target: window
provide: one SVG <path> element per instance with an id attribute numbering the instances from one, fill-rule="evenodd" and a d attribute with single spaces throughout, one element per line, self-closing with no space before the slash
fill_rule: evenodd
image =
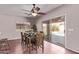
<path id="1" fill-rule="evenodd" d="M 25 31 L 29 30 L 30 28 L 30 22 L 25 22 L 21 23 L 19 22 L 17 23 L 16 24 L 16 30 Z"/>

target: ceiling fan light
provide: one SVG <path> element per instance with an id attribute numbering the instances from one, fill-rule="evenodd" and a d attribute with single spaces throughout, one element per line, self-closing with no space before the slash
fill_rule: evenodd
<path id="1" fill-rule="evenodd" d="M 33 16 L 37 16 L 37 13 L 32 13 Z"/>

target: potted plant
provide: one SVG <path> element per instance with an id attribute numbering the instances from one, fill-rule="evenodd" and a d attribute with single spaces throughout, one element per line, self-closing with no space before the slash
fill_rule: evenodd
<path id="1" fill-rule="evenodd" d="M 33 32 L 37 32 L 37 27 L 34 23 L 31 28 L 32 30 L 33 28 Z"/>

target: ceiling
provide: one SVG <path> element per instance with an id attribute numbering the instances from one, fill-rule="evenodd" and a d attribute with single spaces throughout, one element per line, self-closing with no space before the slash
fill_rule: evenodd
<path id="1" fill-rule="evenodd" d="M 21 10 L 24 9 L 25 9 L 30 11 L 32 8 L 32 4 L 1 4 L 0 7 L 0 14 L 5 15 L 13 16 L 22 17 L 26 17 L 30 18 L 28 17 L 33 18 L 33 16 L 28 16 L 27 14 L 23 14 L 28 12 L 26 11 Z M 36 6 L 40 7 L 40 11 L 43 12 L 47 13 L 46 14 L 57 7 L 61 5 L 62 4 L 37 4 Z M 40 16 L 39 15 L 39 17 L 40 17 Z M 35 16 L 35 18 L 36 18 L 36 17 Z"/>

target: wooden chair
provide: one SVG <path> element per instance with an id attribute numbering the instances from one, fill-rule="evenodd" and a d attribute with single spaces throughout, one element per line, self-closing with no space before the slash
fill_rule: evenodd
<path id="1" fill-rule="evenodd" d="M 44 35 L 42 31 L 36 33 L 37 47 L 38 47 L 37 50 L 40 46 L 42 49 L 42 54 L 44 51 Z"/>
<path id="2" fill-rule="evenodd" d="M 25 45 L 27 46 L 27 50 L 30 54 L 31 52 L 32 45 L 31 41 L 31 37 L 28 35 L 30 34 L 24 33 L 25 39 Z"/>
<path id="3" fill-rule="evenodd" d="M 31 51 L 31 40 L 28 34 L 26 33 L 21 32 L 21 44 L 24 49 L 27 47 L 28 52 L 30 53 Z M 24 48 L 24 46 L 25 46 L 25 47 Z"/>
<path id="4" fill-rule="evenodd" d="M 23 32 L 21 32 L 21 44 L 25 44 L 25 37 Z"/>
<path id="5" fill-rule="evenodd" d="M 33 40 L 37 37 L 32 33 L 30 34 L 26 34 L 25 32 L 25 40 L 27 47 L 28 52 L 31 53 L 33 51 L 31 50 L 36 50 L 36 54 L 37 52 L 36 40 Z M 32 34 L 34 35 L 31 35 Z"/>

